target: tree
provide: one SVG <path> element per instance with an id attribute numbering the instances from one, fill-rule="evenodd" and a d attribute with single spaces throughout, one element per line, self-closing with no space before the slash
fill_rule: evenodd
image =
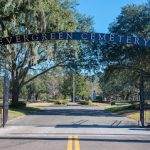
<path id="1" fill-rule="evenodd" d="M 87 96 L 89 95 L 88 91 L 87 82 L 85 78 L 85 77 L 82 76 L 78 74 L 74 74 L 75 76 L 75 94 L 76 96 L 81 98 L 83 96 Z M 61 86 L 61 92 L 64 96 L 65 99 L 67 96 L 72 97 L 73 95 L 73 72 L 70 72 L 66 74 L 63 82 Z"/>
<path id="2" fill-rule="evenodd" d="M 121 70 L 114 70 L 110 67 L 107 67 L 107 68 L 104 73 L 101 74 L 100 79 L 100 85 L 102 89 L 103 93 L 104 96 L 107 97 L 113 96 L 116 98 L 114 99 L 129 100 L 129 99 L 131 100 L 135 99 L 135 95 L 137 101 L 138 89 L 138 81 L 137 83 L 138 74 L 134 74 L 136 73 L 132 71 L 128 71 L 128 69 L 124 69 L 120 71 Z"/>
<path id="3" fill-rule="evenodd" d="M 20 92 L 24 85 L 32 81 L 43 74 L 56 67 L 61 66 L 68 68 L 72 68 L 76 67 L 80 72 L 83 68 L 91 70 L 95 58 L 89 56 L 93 56 L 95 52 L 92 51 L 94 44 L 90 44 L 86 41 L 81 42 L 81 41 L 49 41 L 44 42 L 35 42 L 25 43 L 15 45 L 3 46 L 2 55 L 6 58 L 9 65 L 9 70 L 11 73 L 11 79 L 12 103 L 15 105 L 18 101 Z M 3 0 L 0 0 L 0 23 L 3 29 L 3 36 L 7 36 L 19 34 L 23 34 L 45 32 L 66 32 L 77 31 L 87 32 L 94 31 L 92 26 L 93 24 L 92 18 L 84 15 L 80 15 L 75 8 L 77 4 L 75 1 L 61 0 L 57 0 L 51 1 L 45 0 L 41 2 L 40 0 L 22 0 L 18 1 L 16 0 L 7 2 Z M 72 63 L 75 56 L 79 57 L 77 58 L 76 63 Z M 27 76 L 30 77 L 32 78 L 27 78 Z"/>
<path id="4" fill-rule="evenodd" d="M 128 35 L 141 37 L 148 38 L 150 29 L 149 31 L 150 23 L 149 25 L 150 12 L 149 14 L 150 7 L 147 5 L 126 5 L 122 10 L 121 14 L 117 17 L 116 22 L 113 23 L 110 27 L 110 32 L 112 33 L 124 35 Z M 133 68 L 138 70 L 142 69 L 146 71 L 150 71 L 150 49 L 146 47 L 135 46 L 123 45 L 115 44 L 117 45 L 110 46 L 109 50 L 105 53 L 107 53 L 107 58 L 112 62 L 119 64 L 120 63 L 123 67 L 123 65 L 128 67 L 129 66 Z"/>
<path id="5" fill-rule="evenodd" d="M 28 1 L 28 0 L 17 1 L 17 0 L 13 1 L 5 2 L 7 1 L 0 0 L 0 23 L 3 29 L 3 36 L 14 35 L 19 34 L 44 32 L 49 31 L 49 32 L 62 31 L 71 31 L 75 28 L 75 24 L 73 18 L 73 11 L 71 7 L 74 4 L 66 0 L 62 1 L 57 0 L 55 1 L 48 1 L 46 0 L 41 2 L 40 0 L 33 1 L 33 0 Z M 8 56 L 7 58 L 10 68 L 12 82 L 11 83 L 12 99 L 12 103 L 15 104 L 18 102 L 19 95 L 22 87 L 37 77 L 46 72 L 60 65 L 69 60 L 67 52 L 70 53 L 68 48 L 61 49 L 66 42 L 59 41 L 57 42 L 53 41 L 51 42 L 38 42 L 13 45 L 10 45 L 6 47 L 3 46 L 3 54 L 5 57 Z M 34 76 L 28 79 L 26 78 L 28 74 L 34 72 Z"/>
<path id="6" fill-rule="evenodd" d="M 33 101 L 37 101 L 41 94 L 42 93 L 43 93 L 46 88 L 44 85 L 45 84 L 41 81 L 43 80 L 41 80 L 37 78 L 38 79 L 36 79 L 32 81 L 28 84 L 26 85 L 27 93 L 27 99 L 30 100 L 32 99 Z"/>
<path id="7" fill-rule="evenodd" d="M 136 89 L 137 91 L 138 86 L 140 69 L 146 72 L 150 72 L 150 49 L 146 47 L 135 46 L 131 45 L 125 45 L 119 44 L 105 43 L 100 47 L 102 60 L 105 67 L 104 72 L 104 76 L 107 76 L 111 78 L 105 82 L 105 92 L 109 93 L 109 92 L 113 93 L 117 93 L 121 92 L 126 93 L 127 90 L 128 92 L 128 88 L 132 83 Z M 136 5 L 132 4 L 134 5 L 128 5 L 122 8 L 121 14 L 117 17 L 115 22 L 114 22 L 110 25 L 109 29 L 112 34 L 116 34 L 130 36 L 135 36 L 147 38 L 149 37 L 150 29 L 150 5 L 145 4 L 141 5 Z M 133 90 L 134 92 L 134 87 Z"/>

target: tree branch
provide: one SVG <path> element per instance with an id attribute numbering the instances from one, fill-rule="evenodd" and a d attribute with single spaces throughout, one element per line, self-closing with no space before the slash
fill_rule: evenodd
<path id="1" fill-rule="evenodd" d="M 56 68 L 56 67 L 60 66 L 60 64 L 64 63 L 66 60 L 65 61 L 57 63 L 57 64 L 51 67 L 36 75 L 23 83 L 23 85 L 24 85 L 30 82 L 36 78 L 47 72 L 52 69 Z"/>

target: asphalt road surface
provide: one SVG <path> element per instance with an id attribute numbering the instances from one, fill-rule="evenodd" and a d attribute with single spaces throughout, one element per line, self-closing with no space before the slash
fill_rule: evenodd
<path id="1" fill-rule="evenodd" d="M 41 112 L 34 112 L 30 115 L 17 119 L 9 121 L 5 129 L 0 128 L 0 150 L 150 150 L 150 129 L 146 128 L 142 128 L 138 127 L 136 122 L 128 118 L 110 113 L 111 112 L 104 111 L 104 107 L 96 107 L 74 106 L 64 106 L 60 107 L 43 107 Z"/>

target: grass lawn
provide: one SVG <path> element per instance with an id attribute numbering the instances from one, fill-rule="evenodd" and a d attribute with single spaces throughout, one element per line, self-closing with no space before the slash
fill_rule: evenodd
<path id="1" fill-rule="evenodd" d="M 9 111 L 9 119 L 11 119 L 19 117 L 30 114 L 32 111 L 40 111 L 40 107 L 47 107 L 52 106 L 55 104 L 53 103 L 43 103 L 37 102 L 39 103 L 28 103 L 26 108 L 17 108 L 13 109 L 15 108 L 10 108 Z M 110 104 L 100 103 L 92 103 L 93 106 L 103 106 L 110 107 Z"/>
<path id="2" fill-rule="evenodd" d="M 9 110 L 9 119 L 11 119 L 23 116 L 26 114 L 22 112 L 20 112 L 17 110 Z"/>
<path id="3" fill-rule="evenodd" d="M 34 111 L 40 111 L 40 107 L 52 106 L 54 104 L 52 103 L 29 103 L 28 102 L 27 107 L 23 108 L 10 108 L 9 111 L 9 115 L 8 113 L 9 119 L 11 119 L 27 115 Z M 1 119 L 2 112 L 2 108 L 0 108 L 0 117 Z"/>
<path id="4" fill-rule="evenodd" d="M 9 119 L 11 119 L 19 117 L 30 114 L 31 112 L 36 111 L 40 111 L 40 107 L 46 107 L 54 105 L 54 103 L 43 103 L 37 102 L 39 103 L 27 103 L 27 107 L 23 108 L 17 108 L 13 109 L 15 108 L 10 108 L 9 111 Z"/>
<path id="5" fill-rule="evenodd" d="M 28 115 L 32 113 L 30 112 L 36 111 L 40 111 L 40 109 L 39 108 L 31 107 L 28 106 L 24 108 L 13 108 L 9 109 L 9 116 L 8 114 L 9 118 L 10 119 L 11 119 L 19 117 L 26 115 Z"/>
<path id="6" fill-rule="evenodd" d="M 105 110 L 113 112 L 119 114 L 121 114 L 129 118 L 131 118 L 137 121 L 140 120 L 139 104 L 132 104 L 134 105 L 129 104 L 131 105 L 119 106 L 113 106 L 109 108 L 106 108 Z M 146 110 L 145 113 L 145 120 L 150 120 L 150 110 Z"/>
<path id="7" fill-rule="evenodd" d="M 30 107 L 38 108 L 41 107 L 46 107 L 53 106 L 55 104 L 53 103 L 43 103 L 37 102 L 39 103 L 28 103 L 27 106 Z"/>
<path id="8" fill-rule="evenodd" d="M 110 107 L 111 105 L 106 103 L 102 103 L 94 102 L 93 101 L 92 106 L 103 106 Z"/>
<path id="9" fill-rule="evenodd" d="M 0 107 L 3 106 L 3 101 L 4 100 L 0 99 Z"/>
<path id="10" fill-rule="evenodd" d="M 128 113 L 125 115 L 129 118 L 131 118 L 138 121 L 139 119 L 140 121 L 140 112 L 138 111 L 134 111 L 136 112 Z M 146 110 L 145 113 L 145 118 L 146 122 L 148 120 L 150 120 L 150 110 Z"/>
<path id="11" fill-rule="evenodd" d="M 121 105 L 117 106 L 111 106 L 105 109 L 105 110 L 110 111 L 114 113 L 118 113 L 121 114 L 127 111 L 129 111 L 129 109 L 130 105 Z M 130 110 L 131 110 L 131 109 L 130 108 Z"/>
<path id="12" fill-rule="evenodd" d="M 2 108 L 0 106 L 0 119 L 2 119 Z"/>
<path id="13" fill-rule="evenodd" d="M 11 119 L 27 115 L 34 111 L 41 111 L 40 108 L 41 107 L 47 107 L 52 106 L 55 104 L 53 103 L 42 103 L 44 102 L 40 103 L 41 102 L 37 103 L 29 103 L 28 102 L 27 107 L 23 108 L 10 108 L 9 111 L 9 115 L 8 113 L 9 119 Z M 3 112 L 1 111 L 0 110 L 0 115 L 3 115 L 1 113 Z"/>

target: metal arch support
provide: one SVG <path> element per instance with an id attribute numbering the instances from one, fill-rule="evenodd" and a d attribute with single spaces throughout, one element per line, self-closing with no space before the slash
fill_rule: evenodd
<path id="1" fill-rule="evenodd" d="M 143 74 L 143 70 L 141 70 L 140 73 L 140 118 L 141 126 L 144 127 L 144 121 L 145 123 L 144 116 L 145 102 L 144 93 L 144 83 Z"/>

